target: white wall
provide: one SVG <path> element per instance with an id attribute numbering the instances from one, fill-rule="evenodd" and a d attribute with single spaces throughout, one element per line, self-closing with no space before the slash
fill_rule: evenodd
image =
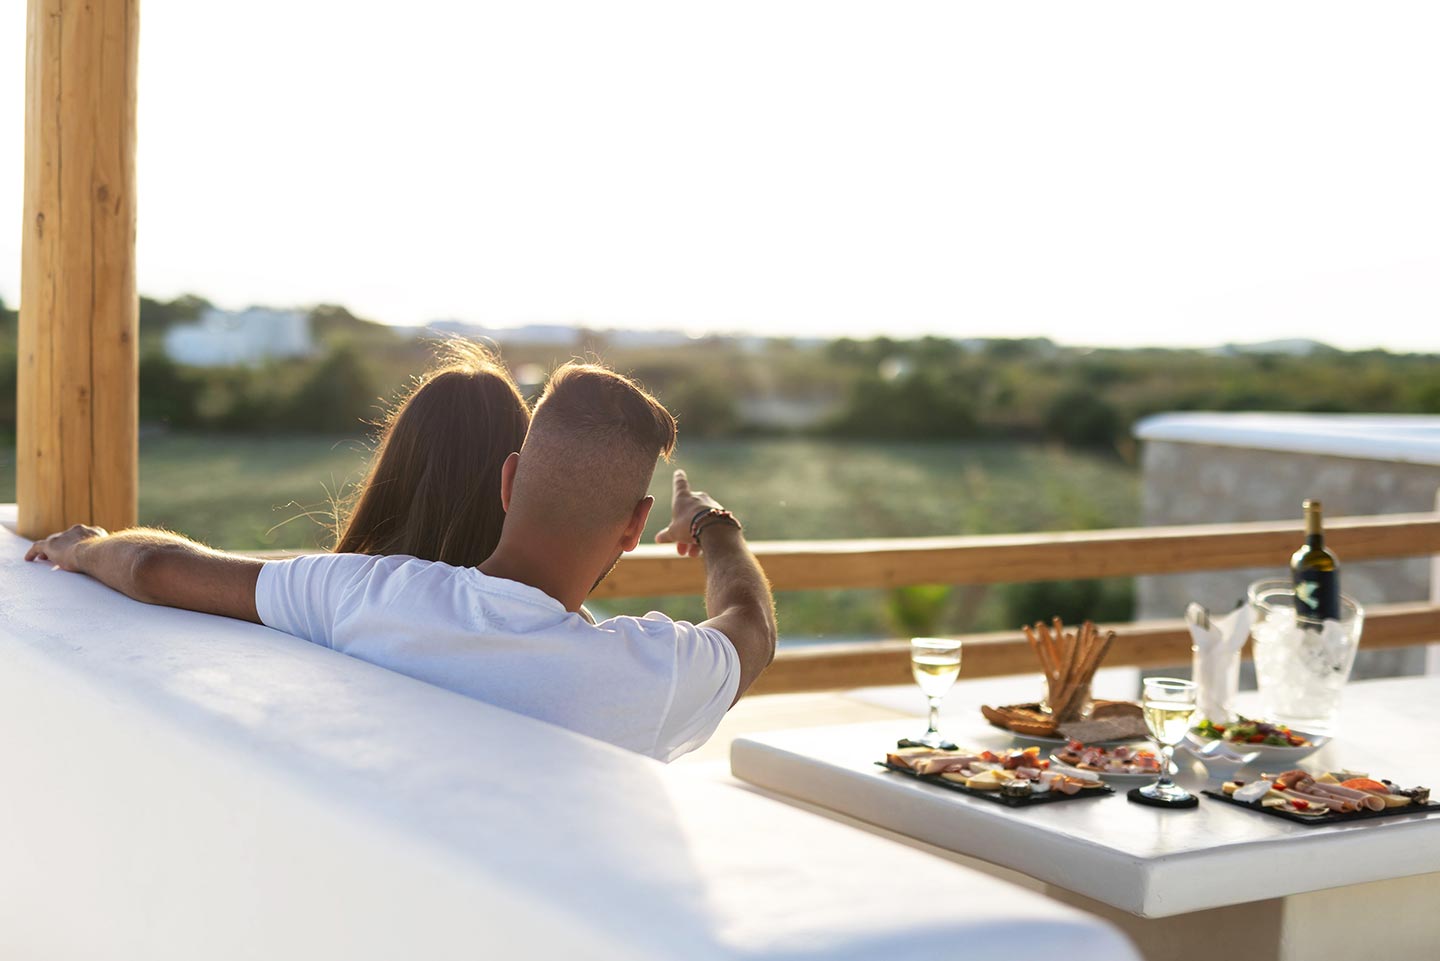
<path id="1" fill-rule="evenodd" d="M 0 957 L 141 959 L 342 958 L 833 958 L 932 959 L 997 951 L 1021 930 L 1027 955 L 1063 950 L 1068 961 L 1135 957 L 1119 934 L 1088 916 L 1002 882 L 807 813 L 477 702 L 254 625 L 133 603 L 86 578 L 19 560 L 26 542 L 0 529 L 0 806 Z M 922 918 L 917 903 L 945 908 Z"/>
<path id="2" fill-rule="evenodd" d="M 231 312 L 209 307 L 195 323 L 174 325 L 166 331 L 164 343 L 167 356 L 177 363 L 195 366 L 225 366 L 258 363 L 266 359 L 308 356 L 314 351 L 308 314 L 252 308 L 239 312 Z"/>

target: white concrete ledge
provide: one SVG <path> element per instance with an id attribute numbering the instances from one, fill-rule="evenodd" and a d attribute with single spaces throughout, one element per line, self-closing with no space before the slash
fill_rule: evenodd
<path id="1" fill-rule="evenodd" d="M 1236 447 L 1432 465 L 1440 464 L 1440 415 L 1407 415 L 1183 412 L 1155 415 L 1141 420 L 1133 431 L 1140 440 Z"/>
<path id="2" fill-rule="evenodd" d="M 110 959 L 381 958 L 935 958 L 998 952 L 1021 931 L 1026 955 L 1122 961 L 1136 956 L 1117 931 L 1082 913 L 978 873 L 798 810 L 477 702 L 254 625 L 136 604 L 83 577 L 20 561 L 25 541 L 0 531 L 0 770 L 4 771 L 4 818 L 0 820 L 0 956 Z"/>

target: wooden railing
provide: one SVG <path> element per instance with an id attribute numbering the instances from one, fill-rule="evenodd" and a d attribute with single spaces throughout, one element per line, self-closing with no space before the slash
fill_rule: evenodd
<path id="1" fill-rule="evenodd" d="M 776 590 L 896 587 L 921 584 L 987 584 L 1268 567 L 1279 570 L 1304 535 L 1298 523 L 1257 523 L 981 536 L 869 540 L 757 542 L 752 546 Z M 811 646 L 784 650 L 751 689 L 752 694 L 810 691 L 909 682 L 908 644 L 901 640 Z M 1331 519 L 1327 524 L 1327 543 L 1347 562 L 1440 554 L 1440 512 Z M 594 592 L 596 598 L 697 594 L 703 590 L 703 565 L 668 548 L 645 547 L 628 556 Z M 1105 663 L 1126 666 L 1174 665 L 1189 661 L 1189 635 L 1181 621 L 1110 625 L 1119 636 Z M 1440 641 L 1440 607 L 1428 602 L 1368 606 L 1363 635 L 1365 648 L 1410 646 Z M 1038 665 L 1019 631 L 966 637 L 964 676 L 977 677 L 1033 672 Z"/>
<path id="2" fill-rule="evenodd" d="M 1278 572 L 1304 535 L 1296 522 L 1254 522 L 1207 525 L 930 538 L 755 542 L 751 545 L 776 591 L 887 588 L 926 584 L 993 584 L 1272 567 Z M 886 640 L 786 648 L 752 687 L 749 694 L 787 693 L 909 683 L 908 641 Z M 1440 511 L 1436 512 L 1329 519 L 1326 528 L 1327 543 L 1347 562 L 1440 554 Z M 696 559 L 678 557 L 671 547 L 645 546 L 628 555 L 591 595 L 598 599 L 701 594 L 704 587 L 704 565 Z M 1181 620 L 1105 625 L 1119 635 L 1106 660 L 1107 666 L 1175 666 L 1189 660 L 1189 635 Z M 1418 602 L 1367 606 L 1362 642 L 1366 649 L 1421 645 L 1440 641 L 1440 605 Z M 1036 672 L 1038 665 L 1018 630 L 965 637 L 964 673 L 967 678 Z M 256 552 L 256 556 L 288 556 L 289 552 Z"/>

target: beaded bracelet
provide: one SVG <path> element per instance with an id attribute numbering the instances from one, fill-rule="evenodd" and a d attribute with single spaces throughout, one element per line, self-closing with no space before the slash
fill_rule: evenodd
<path id="1" fill-rule="evenodd" d="M 743 525 L 730 511 L 716 508 L 707 508 L 697 512 L 692 519 L 690 527 L 691 539 L 698 544 L 700 534 L 706 529 L 717 524 L 723 524 L 733 527 L 738 530 L 743 530 Z"/>
<path id="2" fill-rule="evenodd" d="M 718 509 L 706 507 L 699 510 L 693 515 L 689 525 L 689 530 L 693 540 L 698 525 L 702 519 Z"/>
<path id="3" fill-rule="evenodd" d="M 700 543 L 700 536 L 704 531 L 717 526 L 723 526 L 730 527 L 738 531 L 742 529 L 740 522 L 731 518 L 720 518 L 707 523 L 702 523 L 697 529 L 694 539 L 697 545 Z"/>

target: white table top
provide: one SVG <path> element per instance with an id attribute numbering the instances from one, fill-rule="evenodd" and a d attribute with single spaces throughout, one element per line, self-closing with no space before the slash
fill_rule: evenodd
<path id="1" fill-rule="evenodd" d="M 783 795 L 807 801 L 956 852 L 990 861 L 1144 917 L 1162 917 L 1333 887 L 1440 871 L 1440 814 L 1417 815 L 1330 826 L 1307 826 L 1241 809 L 1204 797 L 1196 810 L 1160 810 L 1127 802 L 1120 784 L 1114 796 L 1014 809 L 893 774 L 874 765 L 900 737 L 918 735 L 924 725 L 918 712 L 915 720 L 801 729 L 738 739 L 731 748 L 734 775 Z M 1342 735 L 1302 763 L 1308 768 L 1364 770 L 1406 784 L 1440 785 L 1440 753 L 1435 744 L 1440 724 L 1417 722 L 1440 698 L 1440 677 L 1359 681 L 1346 690 Z M 947 699 L 946 735 L 966 746 L 1002 748 L 1017 742 L 988 725 L 974 708 L 1013 678 L 989 688 L 984 680 L 959 684 Z M 1195 792 L 1206 784 L 1202 767 L 1183 763 L 1179 781 Z M 1257 708 L 1242 695 L 1241 710 Z"/>

